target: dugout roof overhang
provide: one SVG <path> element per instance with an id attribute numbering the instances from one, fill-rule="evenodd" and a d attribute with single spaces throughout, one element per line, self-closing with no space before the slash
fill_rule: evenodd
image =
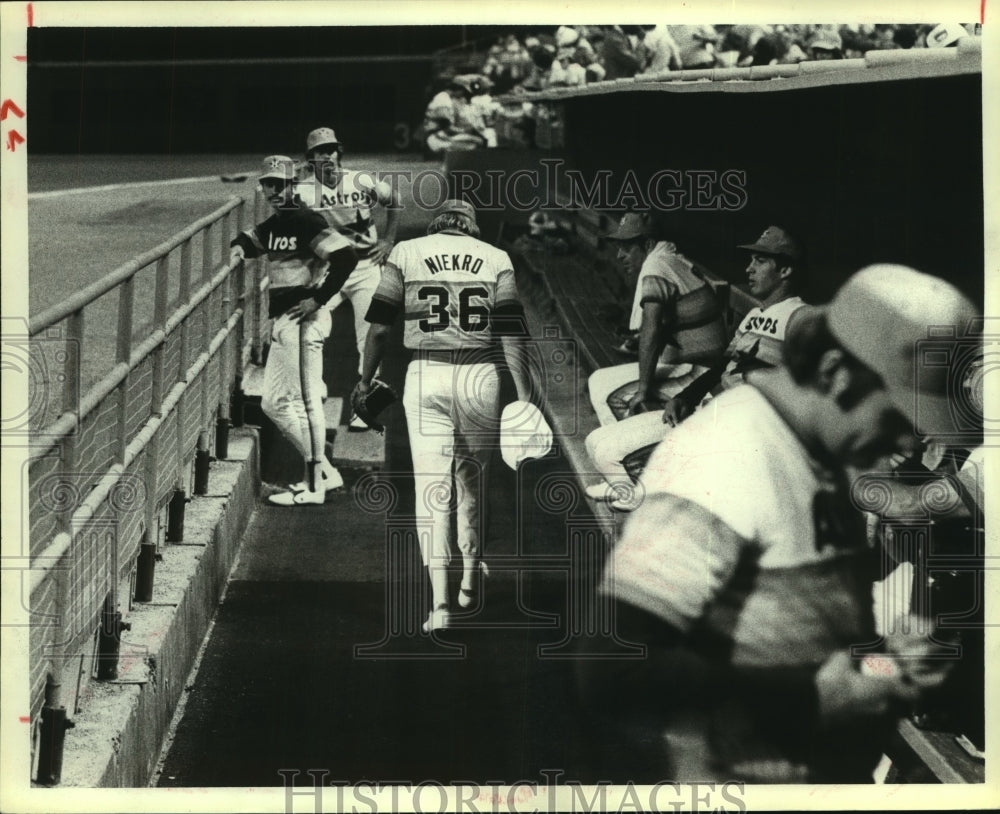
<path id="1" fill-rule="evenodd" d="M 633 91 L 650 91 L 684 93 L 717 92 L 742 93 L 786 91 L 833 85 L 893 81 L 939 77 L 982 72 L 982 38 L 969 36 L 961 39 L 955 48 L 922 49 L 872 50 L 863 58 L 839 60 L 806 61 L 795 64 L 671 71 L 594 83 L 578 87 L 556 87 L 538 91 L 504 95 L 500 101 L 552 101 Z"/>

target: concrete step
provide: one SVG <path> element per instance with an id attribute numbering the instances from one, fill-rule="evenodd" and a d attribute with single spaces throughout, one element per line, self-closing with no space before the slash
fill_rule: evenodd
<path id="1" fill-rule="evenodd" d="M 347 425 L 340 425 L 337 429 L 335 438 L 332 445 L 332 450 L 329 454 L 331 462 L 336 466 L 340 466 L 373 469 L 381 469 L 385 467 L 386 449 L 385 436 L 372 430 L 362 431 L 351 431 Z"/>

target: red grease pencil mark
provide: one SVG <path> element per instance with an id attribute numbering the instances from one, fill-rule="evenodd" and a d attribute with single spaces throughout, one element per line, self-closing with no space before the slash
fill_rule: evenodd
<path id="1" fill-rule="evenodd" d="M 23 118 L 24 112 L 10 99 L 5 99 L 0 106 L 0 121 L 5 120 L 10 112 L 19 118 Z"/>
<path id="2" fill-rule="evenodd" d="M 24 143 L 25 139 L 16 130 L 9 132 L 6 145 L 8 151 L 15 152 L 18 144 Z"/>
<path id="3" fill-rule="evenodd" d="M 27 25 L 29 28 L 33 26 L 33 4 L 28 2 L 27 7 Z"/>
<path id="4" fill-rule="evenodd" d="M 27 60 L 27 56 L 25 55 L 15 55 L 14 58 L 17 61 L 22 62 L 26 62 Z"/>
<path id="5" fill-rule="evenodd" d="M 30 716 L 19 716 L 19 722 L 24 723 L 30 723 Z"/>
<path id="6" fill-rule="evenodd" d="M 981 0 L 981 16 L 980 23 L 981 25 L 985 23 L 985 12 L 987 0 Z"/>

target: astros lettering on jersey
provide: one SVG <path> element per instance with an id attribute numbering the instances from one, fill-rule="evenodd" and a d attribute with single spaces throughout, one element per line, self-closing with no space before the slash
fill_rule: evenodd
<path id="1" fill-rule="evenodd" d="M 781 350 L 790 318 L 804 303 L 802 299 L 796 296 L 778 302 L 765 309 L 757 307 L 748 312 L 739 326 L 726 352 L 726 357 L 730 360 L 723 375 L 723 385 L 728 387 L 742 381 L 743 374 L 754 368 L 764 366 L 776 366 L 781 364 Z"/>
<path id="2" fill-rule="evenodd" d="M 445 231 L 396 244 L 383 270 L 381 282 L 373 298 L 373 304 L 390 323 L 401 306 L 405 310 L 404 344 L 410 349 L 443 350 L 488 346 L 492 341 L 491 313 L 516 304 L 518 300 L 511 260 L 505 252 L 475 238 L 454 231 Z"/>
<path id="3" fill-rule="evenodd" d="M 377 180 L 372 172 L 338 169 L 336 186 L 326 185 L 318 174 L 297 182 L 295 191 L 308 206 L 321 214 L 329 225 L 334 227 L 350 241 L 361 260 L 365 259 L 375 247 L 378 239 L 372 212 L 376 205 L 389 205 L 392 201 L 392 190 L 387 182 Z"/>

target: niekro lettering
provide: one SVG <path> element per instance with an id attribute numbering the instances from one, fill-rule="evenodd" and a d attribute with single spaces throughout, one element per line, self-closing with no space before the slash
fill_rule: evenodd
<path id="1" fill-rule="evenodd" d="M 433 275 L 442 271 L 465 271 L 476 274 L 482 269 L 483 259 L 467 254 L 463 255 L 457 254 L 440 254 L 424 257 L 424 263 Z"/>

